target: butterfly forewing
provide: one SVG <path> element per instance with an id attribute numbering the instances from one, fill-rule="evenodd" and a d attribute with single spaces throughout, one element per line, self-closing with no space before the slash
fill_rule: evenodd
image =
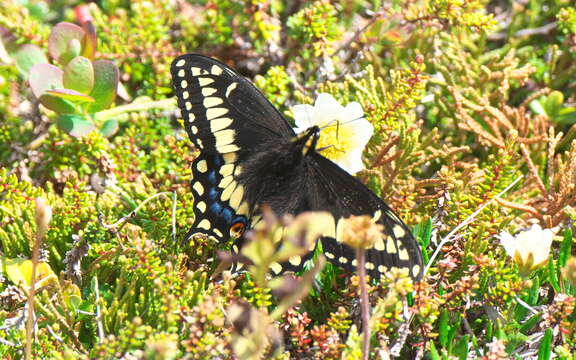
<path id="1" fill-rule="evenodd" d="M 370 215 L 384 226 L 383 242 L 367 251 L 367 270 L 374 278 L 393 267 L 407 268 L 415 279 L 420 277 L 422 260 L 417 244 L 408 229 L 386 204 L 361 183 L 329 160 L 314 152 L 290 168 L 291 174 L 268 172 L 270 166 L 284 163 L 282 149 L 296 135 L 286 120 L 250 82 L 220 62 L 200 55 L 188 54 L 177 58 L 172 62 L 171 70 L 175 91 L 185 128 L 195 146 L 200 149 L 201 154 L 192 164 L 192 188 L 195 199 L 195 221 L 187 237 L 197 233 L 206 234 L 222 241 L 241 235 L 259 215 L 258 206 L 267 202 L 279 214 L 290 213 L 294 215 L 306 210 L 325 210 L 333 215 L 335 232 L 322 238 L 323 251 L 333 264 L 351 270 L 355 269 L 354 251 L 336 240 L 336 226 L 341 219 L 351 215 Z M 300 270 L 311 254 L 282 265 L 282 270 Z M 271 157 L 269 166 L 254 167 L 257 161 Z M 264 187 L 274 192 L 258 192 Z M 273 157 L 271 151 L 276 150 Z"/>

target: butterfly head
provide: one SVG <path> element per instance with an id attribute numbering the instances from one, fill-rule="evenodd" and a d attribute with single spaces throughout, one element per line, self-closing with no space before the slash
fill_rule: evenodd
<path id="1" fill-rule="evenodd" d="M 304 157 L 310 154 L 315 151 L 317 146 L 320 135 L 320 128 L 317 126 L 312 126 L 292 139 L 292 144 L 294 147 L 299 148 L 301 152 Z"/>

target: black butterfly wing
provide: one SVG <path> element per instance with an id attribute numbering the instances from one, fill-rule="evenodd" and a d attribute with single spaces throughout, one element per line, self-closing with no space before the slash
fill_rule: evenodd
<path id="1" fill-rule="evenodd" d="M 309 204 L 313 210 L 323 210 L 330 211 L 334 217 L 336 229 L 334 234 L 338 234 L 339 221 L 351 215 L 367 215 L 377 218 L 376 222 L 384 226 L 383 237 L 373 248 L 366 250 L 366 270 L 373 277 L 379 278 L 381 274 L 386 272 L 393 268 L 406 268 L 411 276 L 418 280 L 422 274 L 422 257 L 419 247 L 410 230 L 384 202 L 363 184 L 331 161 L 314 152 L 309 159 L 309 173 L 307 189 Z M 356 254 L 354 250 L 338 241 L 336 236 L 326 236 L 321 239 L 324 252 L 329 261 L 335 265 L 352 271 L 356 270 Z"/>
<path id="2" fill-rule="evenodd" d="M 244 198 L 244 187 L 236 181 L 242 170 L 242 163 L 255 152 L 259 144 L 294 136 L 294 132 L 285 119 L 251 83 L 225 65 L 211 58 L 194 54 L 186 54 L 175 59 L 170 67 L 176 96 L 187 133 L 195 146 L 201 150 L 201 155 L 192 163 L 192 188 L 195 200 L 195 222 L 189 234 L 202 233 L 212 236 L 221 241 L 226 241 L 232 236 L 237 236 L 250 226 L 251 210 Z"/>

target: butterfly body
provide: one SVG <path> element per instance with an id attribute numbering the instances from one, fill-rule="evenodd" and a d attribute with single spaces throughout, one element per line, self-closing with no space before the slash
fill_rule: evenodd
<path id="1" fill-rule="evenodd" d="M 422 260 L 418 245 L 406 226 L 384 202 L 359 181 L 320 154 L 316 148 L 321 131 L 316 125 L 299 134 L 295 133 L 286 120 L 251 83 L 220 62 L 200 55 L 188 54 L 175 59 L 171 68 L 175 90 L 186 129 L 191 139 L 201 152 L 192 165 L 192 188 L 195 198 L 195 222 L 188 236 L 201 232 L 224 242 L 239 236 L 241 246 L 243 233 L 258 221 L 262 204 L 267 204 L 277 215 L 290 214 L 296 215 L 304 211 L 329 211 L 334 219 L 334 231 L 321 238 L 323 250 L 329 261 L 348 270 L 355 270 L 355 252 L 337 240 L 340 221 L 351 215 L 368 215 L 384 226 L 383 238 L 372 249 L 368 249 L 366 269 L 374 278 L 394 267 L 408 269 L 411 276 L 416 279 L 421 276 Z M 283 264 L 282 270 L 299 270 L 306 260 L 311 257 L 311 253 L 295 264 Z"/>

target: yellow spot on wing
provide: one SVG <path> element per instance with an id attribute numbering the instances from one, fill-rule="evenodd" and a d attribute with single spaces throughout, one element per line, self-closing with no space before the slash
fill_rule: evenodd
<path id="1" fill-rule="evenodd" d="M 219 148 L 228 145 L 232 144 L 234 142 L 235 132 L 233 129 L 225 129 L 214 133 L 214 135 L 216 139 L 216 147 L 222 152 Z"/>
<path id="2" fill-rule="evenodd" d="M 227 163 L 234 163 L 236 160 L 237 155 L 234 153 L 227 153 L 223 155 L 224 162 Z"/>
<path id="3" fill-rule="evenodd" d="M 282 271 L 282 267 L 279 263 L 275 262 L 273 262 L 270 266 L 272 271 L 276 274 L 278 274 Z"/>
<path id="4" fill-rule="evenodd" d="M 344 257 L 339 257 L 339 259 L 338 259 L 340 263 L 344 264 L 348 263 L 348 259 Z"/>
<path id="5" fill-rule="evenodd" d="M 217 90 L 214 88 L 208 87 L 206 87 L 202 89 L 202 95 L 206 97 L 210 96 L 216 92 Z"/>
<path id="6" fill-rule="evenodd" d="M 289 263 L 292 265 L 297 267 L 298 266 L 301 264 L 301 257 L 296 255 L 289 258 Z"/>
<path id="7" fill-rule="evenodd" d="M 399 239 L 405 236 L 406 234 L 405 230 L 399 225 L 395 225 L 393 229 L 393 232 L 396 237 L 397 238 Z"/>
<path id="8" fill-rule="evenodd" d="M 222 74 L 223 71 L 222 68 L 217 65 L 213 65 L 211 69 L 211 73 L 214 75 L 218 75 Z"/>
<path id="9" fill-rule="evenodd" d="M 210 125 L 212 132 L 217 132 L 221 130 L 225 129 L 231 125 L 233 121 L 232 119 L 225 117 L 223 118 L 215 119 L 210 122 Z"/>
<path id="10" fill-rule="evenodd" d="M 399 252 L 399 259 L 405 261 L 409 260 L 409 256 L 408 252 L 405 248 L 401 248 Z"/>
<path id="11" fill-rule="evenodd" d="M 229 97 L 229 96 L 231 92 L 232 91 L 237 87 L 237 83 L 233 83 L 229 85 L 226 90 L 225 96 L 228 97 Z"/>
<path id="12" fill-rule="evenodd" d="M 203 229 L 208 230 L 211 228 L 211 224 L 209 220 L 205 219 L 203 219 L 198 225 L 198 227 Z"/>
<path id="13" fill-rule="evenodd" d="M 236 183 L 234 182 L 233 182 L 222 191 L 221 196 L 221 200 L 224 201 L 228 201 L 233 191 L 236 187 Z"/>
<path id="14" fill-rule="evenodd" d="M 197 168 L 201 173 L 205 173 L 208 169 L 206 160 L 202 160 L 197 163 Z"/>
<path id="15" fill-rule="evenodd" d="M 226 164 L 222 166 L 221 165 L 219 172 L 223 177 L 229 176 L 233 173 L 235 165 L 233 164 Z"/>
<path id="16" fill-rule="evenodd" d="M 206 108 L 214 107 L 223 103 L 223 100 L 219 97 L 205 97 L 203 103 Z"/>
<path id="17" fill-rule="evenodd" d="M 183 66 L 186 62 L 184 59 L 180 59 L 175 65 L 175 66 L 179 67 Z"/>
<path id="18" fill-rule="evenodd" d="M 380 237 L 376 241 L 374 245 L 374 248 L 379 251 L 381 251 L 385 250 L 384 238 Z"/>
<path id="19" fill-rule="evenodd" d="M 207 109 L 206 114 L 207 119 L 210 120 L 220 117 L 228 113 L 228 109 L 220 107 L 216 107 L 218 108 L 213 108 Z"/>
<path id="20" fill-rule="evenodd" d="M 197 203 L 197 207 L 203 214 L 206 210 L 206 203 L 202 201 L 201 201 Z"/>
<path id="21" fill-rule="evenodd" d="M 204 188 L 200 182 L 195 182 L 192 187 L 200 197 L 201 196 L 204 194 Z"/>
<path id="22" fill-rule="evenodd" d="M 227 144 L 229 145 L 225 145 L 217 146 L 218 151 L 221 153 L 232 153 L 237 151 L 241 149 L 236 145 L 234 144 Z"/>
<path id="23" fill-rule="evenodd" d="M 387 236 L 386 251 L 390 254 L 396 254 L 397 252 L 396 245 L 393 238 L 391 236 Z"/>
<path id="24" fill-rule="evenodd" d="M 239 184 L 236 188 L 231 195 L 229 203 L 230 205 L 233 209 L 237 209 L 242 201 L 244 192 L 243 189 L 243 185 Z"/>
<path id="25" fill-rule="evenodd" d="M 204 87 L 214 82 L 214 79 L 207 77 L 199 77 L 198 79 L 200 86 Z"/>
<path id="26" fill-rule="evenodd" d="M 230 175 L 228 176 L 223 177 L 221 181 L 219 182 L 218 186 L 223 189 L 229 186 L 230 183 L 234 180 L 233 176 Z"/>

